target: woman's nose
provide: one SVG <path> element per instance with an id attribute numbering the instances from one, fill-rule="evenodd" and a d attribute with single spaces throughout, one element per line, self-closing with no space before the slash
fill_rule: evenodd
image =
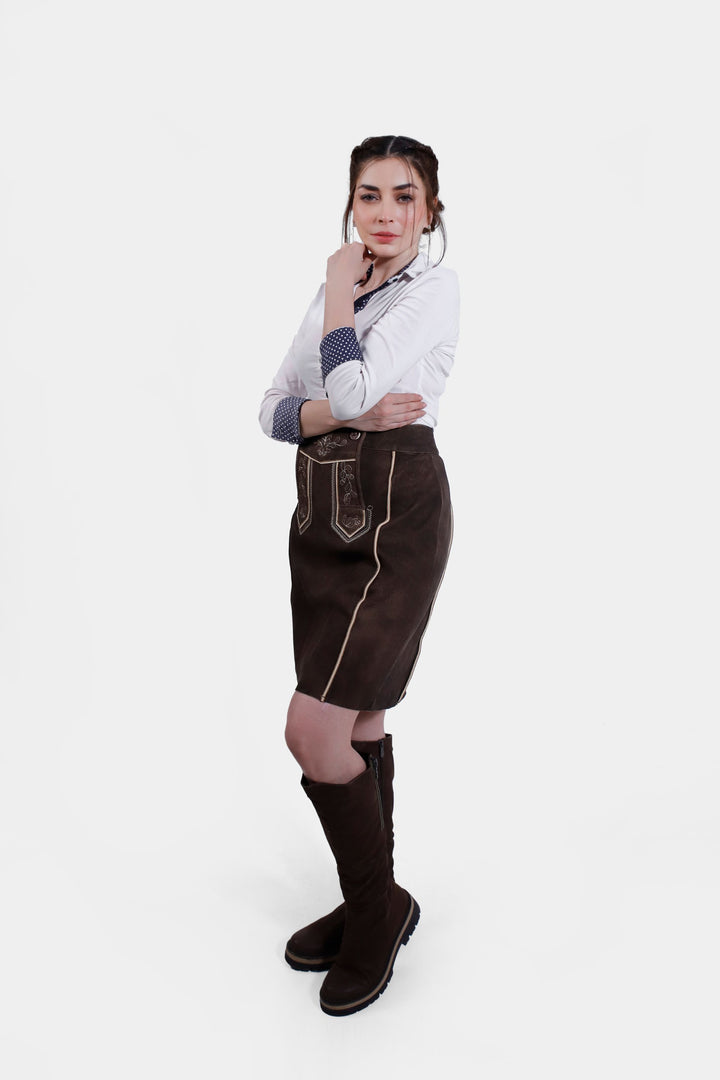
<path id="1" fill-rule="evenodd" d="M 378 216 L 380 221 L 384 222 L 388 222 L 392 220 L 392 207 L 385 204 L 380 204 Z"/>

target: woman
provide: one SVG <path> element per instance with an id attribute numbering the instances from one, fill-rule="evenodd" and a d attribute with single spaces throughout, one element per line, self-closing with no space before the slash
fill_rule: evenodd
<path id="1" fill-rule="evenodd" d="M 393 740 L 384 731 L 385 711 L 404 697 L 451 547 L 452 515 L 447 478 L 434 441 L 439 399 L 452 364 L 458 335 L 458 289 L 456 275 L 419 252 L 420 237 L 439 230 L 445 238 L 435 156 L 431 148 L 407 137 L 368 138 L 351 152 L 349 198 L 343 221 L 344 245 L 327 260 L 327 274 L 261 407 L 260 422 L 268 436 L 298 444 L 296 463 L 298 502 L 290 530 L 291 598 L 297 685 L 288 710 L 286 742 L 303 770 L 301 784 L 316 809 L 337 865 L 344 904 L 289 938 L 285 956 L 292 968 L 328 972 L 320 990 L 320 1007 L 330 1015 L 348 1015 L 371 1004 L 388 986 L 398 948 L 409 940 L 420 917 L 417 902 L 393 878 Z"/>

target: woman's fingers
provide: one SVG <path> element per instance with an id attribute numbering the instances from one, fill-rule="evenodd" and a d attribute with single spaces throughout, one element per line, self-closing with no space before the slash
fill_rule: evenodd
<path id="1" fill-rule="evenodd" d="M 353 284 L 362 279 L 366 278 L 369 267 L 373 261 L 373 257 L 369 254 L 365 245 L 359 242 L 355 242 L 348 244 L 344 244 L 327 259 L 327 279 L 336 278 L 340 281 L 345 281 Z"/>
<path id="2" fill-rule="evenodd" d="M 381 431 L 404 426 L 414 422 L 425 415 L 426 405 L 421 395 L 414 393 L 388 393 L 368 411 L 355 419 L 350 426 L 360 430 L 371 431 Z"/>
<path id="3" fill-rule="evenodd" d="M 385 430 L 406 425 L 412 423 L 425 415 L 424 402 L 422 405 L 412 406 L 397 405 L 393 406 L 377 406 L 375 411 L 374 426 L 377 430 Z"/>
<path id="4" fill-rule="evenodd" d="M 413 408 L 424 407 L 424 402 L 421 395 L 417 394 L 389 393 L 384 396 L 375 406 L 375 410 L 383 414 L 388 414 L 394 411 L 412 410 Z"/>
<path id="5" fill-rule="evenodd" d="M 393 423 L 407 423 L 411 419 L 416 419 L 425 412 L 425 403 L 419 394 L 388 394 L 378 402 L 372 411 L 375 418 Z"/>
<path id="6" fill-rule="evenodd" d="M 383 397 L 378 404 L 387 403 L 409 403 L 422 401 L 422 395 L 415 393 L 396 393 L 390 392 Z"/>

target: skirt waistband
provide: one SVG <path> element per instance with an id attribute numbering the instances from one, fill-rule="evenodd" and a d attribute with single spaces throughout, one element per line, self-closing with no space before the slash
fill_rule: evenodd
<path id="1" fill-rule="evenodd" d="M 412 424 L 404 427 L 382 432 L 365 432 L 364 450 L 394 450 L 400 452 L 438 454 L 438 450 L 435 440 L 433 428 L 423 424 Z"/>
<path id="2" fill-rule="evenodd" d="M 305 439 L 298 449 L 307 456 L 319 460 L 336 460 L 356 456 L 358 450 L 394 451 L 412 453 L 438 454 L 433 429 L 427 425 L 413 424 L 400 428 L 378 432 L 362 432 L 348 428 L 341 428 L 331 433 Z"/>

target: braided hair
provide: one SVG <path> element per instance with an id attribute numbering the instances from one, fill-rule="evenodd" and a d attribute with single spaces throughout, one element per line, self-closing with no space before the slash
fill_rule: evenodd
<path id="1" fill-rule="evenodd" d="M 443 248 L 438 262 L 442 261 L 446 250 L 447 238 L 444 221 L 441 215 L 445 208 L 438 196 L 438 160 L 431 147 L 409 137 L 388 135 L 367 138 L 352 150 L 350 161 L 349 180 L 349 195 L 342 222 L 343 241 L 347 243 L 351 241 L 350 218 L 358 179 L 363 169 L 372 161 L 384 158 L 399 158 L 415 170 L 424 185 L 428 210 L 433 214 L 430 225 L 422 229 L 424 235 L 438 230 L 442 236 Z"/>

